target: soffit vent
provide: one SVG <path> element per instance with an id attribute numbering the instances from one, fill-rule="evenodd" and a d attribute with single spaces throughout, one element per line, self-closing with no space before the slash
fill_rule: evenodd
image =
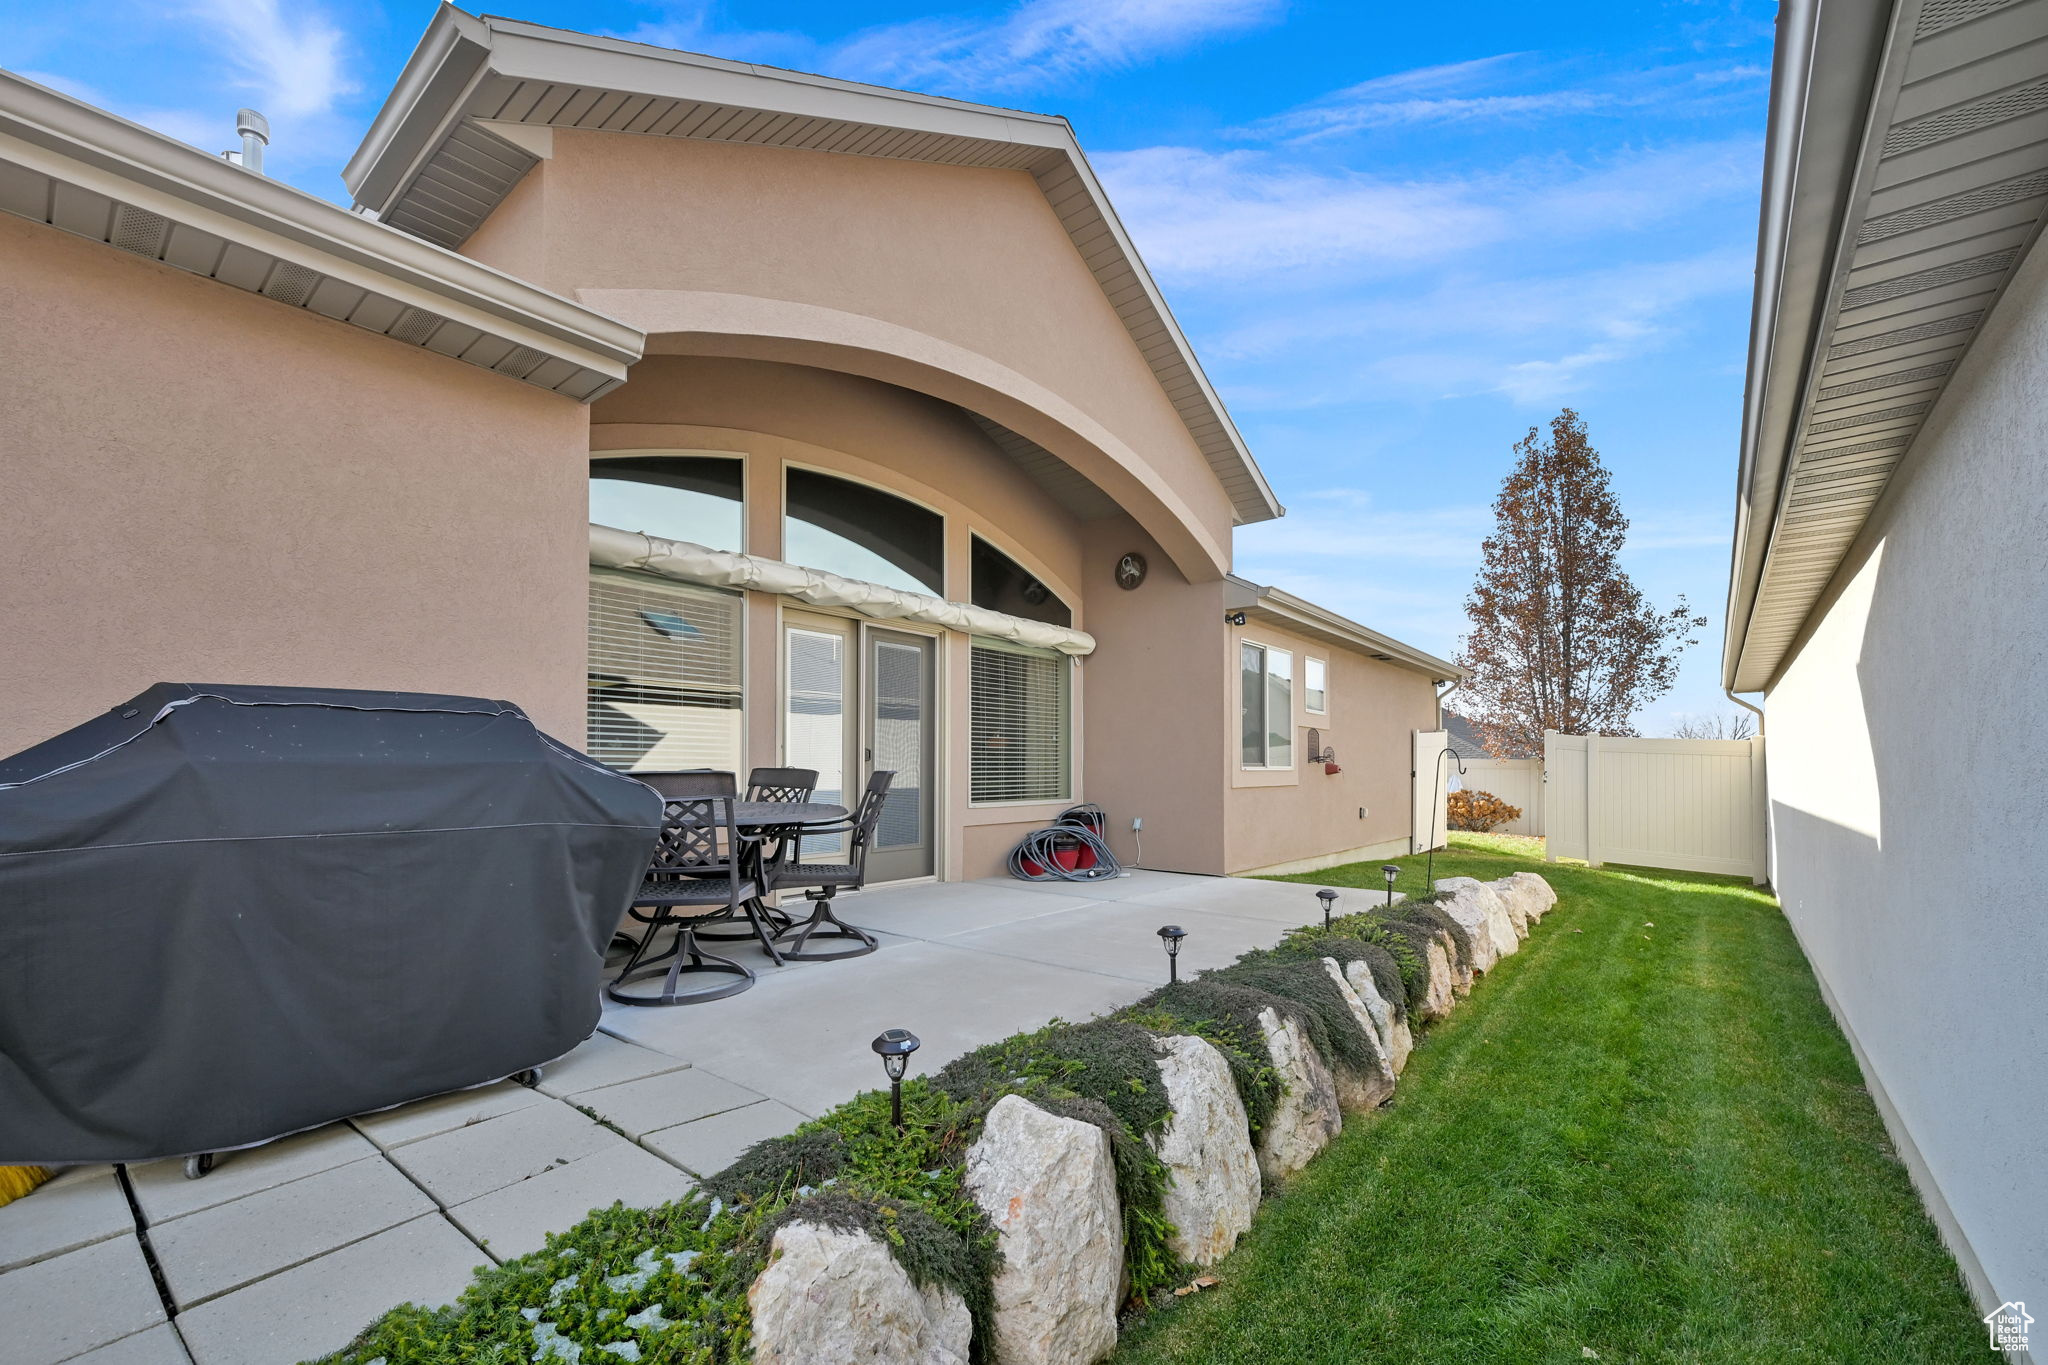
<path id="1" fill-rule="evenodd" d="M 1842 296 L 1841 309 L 1847 311 L 1975 277 L 2002 273 L 2013 264 L 2019 253 L 2018 247 L 1951 263 L 1849 290 Z"/>
<path id="2" fill-rule="evenodd" d="M 2041 80 L 1897 125 L 1886 135 L 1881 155 L 1891 157 L 2048 108 L 2048 80 Z"/>
<path id="3" fill-rule="evenodd" d="M 396 339 L 415 345 L 423 345 L 445 321 L 441 316 L 416 307 L 407 307 L 387 334 Z"/>
<path id="4" fill-rule="evenodd" d="M 127 204 L 118 204 L 108 243 L 116 248 L 153 259 L 160 258 L 169 225 L 168 220 L 159 214 Z"/>
<path id="5" fill-rule="evenodd" d="M 1924 414 L 1931 406 L 1931 402 L 1919 402 L 1815 423 L 1808 427 L 1809 437 L 1852 427 L 1871 425 L 1886 421 L 1907 419 Z"/>
<path id="6" fill-rule="evenodd" d="M 2048 172 L 2037 172 L 1978 188 L 1909 209 L 1871 218 L 1860 229 L 1857 239 L 1859 245 L 1883 240 L 1923 228 L 2003 207 L 2048 194 Z"/>
<path id="7" fill-rule="evenodd" d="M 1916 30 L 1916 37 L 1923 37 L 1955 27 L 2020 2 L 2020 0 L 1928 0 L 1921 12 Z"/>
<path id="8" fill-rule="evenodd" d="M 547 358 L 543 353 L 525 346 L 516 346 L 493 367 L 497 371 L 520 378 L 526 377 Z"/>
<path id="9" fill-rule="evenodd" d="M 1939 336 L 1972 330 L 1984 315 L 1982 309 L 1958 316 L 1930 321 L 1831 347 L 1827 353 L 1830 359 L 1860 354 Z"/>
<path id="10" fill-rule="evenodd" d="M 260 292 L 268 298 L 294 306 L 303 305 L 310 296 L 322 277 L 315 271 L 292 262 L 281 261 L 276 266 Z"/>

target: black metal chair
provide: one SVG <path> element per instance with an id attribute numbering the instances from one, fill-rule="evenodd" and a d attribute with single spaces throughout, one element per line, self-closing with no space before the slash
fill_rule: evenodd
<path id="1" fill-rule="evenodd" d="M 816 789 L 819 775 L 816 770 L 797 768 L 757 767 L 750 773 L 746 800 L 760 802 L 800 803 L 809 802 Z"/>
<path id="2" fill-rule="evenodd" d="M 743 964 L 701 951 L 696 939 L 702 925 L 730 921 L 741 912 L 747 899 L 758 894 L 755 859 L 735 823 L 732 795 L 668 799 L 654 860 L 627 914 L 648 926 L 624 966 L 605 989 L 610 1000 L 627 1005 L 664 1006 L 699 1003 L 729 997 L 751 988 L 756 975 Z M 741 980 L 687 992 L 678 990 L 683 975 L 695 973 L 729 974 Z M 623 987 L 658 975 L 664 978 L 660 992 L 652 994 L 626 991 Z M 666 927 L 675 928 L 675 941 L 663 952 L 649 954 L 657 935 Z"/>
<path id="3" fill-rule="evenodd" d="M 628 775 L 651 786 L 666 799 L 673 800 L 702 796 L 719 796 L 736 797 L 738 793 L 736 778 L 733 772 L 711 769 L 633 772 Z"/>
<path id="4" fill-rule="evenodd" d="M 833 899 L 839 892 L 859 890 L 864 886 L 866 858 L 895 774 L 880 770 L 870 777 L 864 794 L 847 822 L 839 825 L 806 829 L 790 841 L 785 858 L 764 864 L 761 882 L 764 891 L 802 890 L 814 906 L 808 919 L 793 924 L 778 937 L 795 936 L 793 946 L 782 951 L 783 958 L 799 961 L 826 961 L 855 957 L 876 951 L 878 943 L 870 933 L 839 919 L 833 911 Z M 807 863 L 801 860 L 801 840 L 848 835 L 846 863 Z M 836 951 L 814 952 L 806 949 L 812 938 L 852 940 L 856 946 Z"/>

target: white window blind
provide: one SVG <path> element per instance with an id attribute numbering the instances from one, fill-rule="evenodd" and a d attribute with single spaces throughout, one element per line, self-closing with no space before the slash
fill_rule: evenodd
<path id="1" fill-rule="evenodd" d="M 1292 766 L 1293 697 L 1292 653 L 1246 642 L 1241 643 L 1241 763 L 1244 768 L 1288 768 Z"/>
<path id="2" fill-rule="evenodd" d="M 1070 794 L 1070 663 L 1058 653 L 976 638 L 971 648 L 971 800 L 980 803 L 1067 799 Z"/>
<path id="3" fill-rule="evenodd" d="M 603 763 L 633 772 L 713 767 L 737 771 L 741 760 L 741 599 L 737 594 L 649 580 L 636 575 L 602 572 L 591 575 L 588 624 L 587 751 Z"/>

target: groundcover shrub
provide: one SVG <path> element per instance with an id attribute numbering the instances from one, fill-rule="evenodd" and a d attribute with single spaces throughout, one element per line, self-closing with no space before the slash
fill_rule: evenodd
<path id="1" fill-rule="evenodd" d="M 1429 995 L 1427 944 L 1448 941 L 1469 965 L 1470 939 L 1427 897 L 1294 930 L 1276 947 L 1158 990 L 1113 1015 L 1081 1024 L 1059 1022 L 982 1047 L 903 1087 L 904 1131 L 893 1129 L 887 1092 L 869 1091 L 788 1135 L 757 1144 L 686 1199 L 643 1211 L 612 1206 L 549 1238 L 541 1250 L 482 1271 L 454 1304 L 434 1311 L 406 1305 L 386 1314 L 324 1365 L 512 1365 L 518 1363 L 710 1365 L 746 1360 L 752 1344 L 746 1291 L 766 1265 L 775 1230 L 796 1219 L 871 1234 L 921 1287 L 944 1286 L 962 1295 L 974 1319 L 973 1358 L 983 1362 L 991 1340 L 992 1282 L 1002 1263 L 995 1233 L 965 1185 L 965 1156 L 993 1105 L 1009 1093 L 1103 1129 L 1110 1141 L 1124 1221 L 1130 1309 L 1139 1310 L 1193 1272 L 1174 1257 L 1162 1204 L 1168 1173 L 1150 1145 L 1171 1119 L 1154 1039 L 1175 1034 L 1202 1036 L 1225 1056 L 1255 1136 L 1269 1121 L 1282 1092 L 1257 1017 L 1267 1009 L 1297 1028 L 1327 1063 L 1367 1070 L 1378 1064 L 1378 1041 L 1354 1017 L 1320 959 L 1366 962 L 1382 995 L 1402 1015 Z"/>

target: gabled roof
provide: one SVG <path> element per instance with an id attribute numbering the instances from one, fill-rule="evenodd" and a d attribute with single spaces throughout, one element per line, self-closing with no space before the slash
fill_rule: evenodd
<path id="1" fill-rule="evenodd" d="M 8 72 L 0 72 L 0 209 L 187 271 L 588 402 L 617 386 L 642 351 L 639 331 L 465 257 L 419 240 Z"/>
<path id="2" fill-rule="evenodd" d="M 2048 202 L 2048 0 L 1929 0 L 1896 6 L 1876 0 L 1786 0 L 1779 17 L 1724 660 L 1724 681 L 1739 692 L 1770 686 L 1962 357 L 2038 233 Z"/>
<path id="3" fill-rule="evenodd" d="M 732 61 L 488 16 L 480 18 L 443 4 L 343 176 L 359 203 L 388 223 L 449 248 L 460 246 L 535 163 L 532 154 L 482 125 L 492 122 L 638 133 L 1025 171 L 1032 174 L 1230 497 L 1237 523 L 1270 520 L 1283 512 L 1113 211 L 1065 120 Z"/>
<path id="4" fill-rule="evenodd" d="M 1468 671 L 1275 587 L 1258 584 L 1234 575 L 1225 579 L 1225 611 L 1243 611 L 1248 620 L 1257 620 L 1377 659 L 1429 675 L 1434 682 L 1469 677 Z"/>

